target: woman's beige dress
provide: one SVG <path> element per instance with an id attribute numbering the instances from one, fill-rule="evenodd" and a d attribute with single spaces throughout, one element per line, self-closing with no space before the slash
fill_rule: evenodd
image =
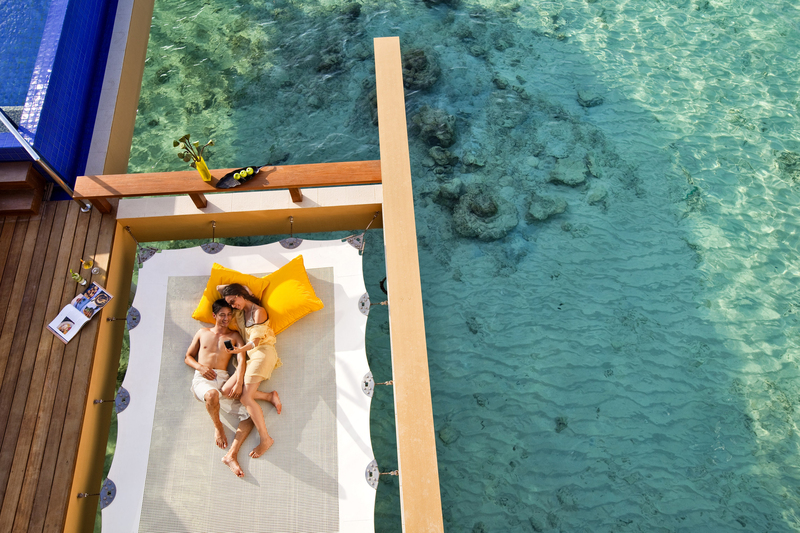
<path id="1" fill-rule="evenodd" d="M 235 321 L 240 333 L 244 339 L 245 343 L 259 339 L 259 345 L 247 352 L 248 359 L 245 374 L 245 383 L 248 384 L 269 379 L 274 369 L 280 367 L 282 363 L 275 348 L 276 337 L 270 325 L 269 320 L 261 324 L 255 324 L 248 327 L 245 323 L 244 315 L 239 309 L 234 312 Z"/>

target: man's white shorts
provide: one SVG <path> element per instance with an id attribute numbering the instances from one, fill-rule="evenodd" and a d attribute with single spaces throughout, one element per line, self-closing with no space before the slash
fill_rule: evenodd
<path id="1" fill-rule="evenodd" d="M 221 388 L 229 378 L 228 371 L 216 369 L 216 379 L 212 380 L 205 379 L 200 372 L 196 370 L 192 382 L 191 390 L 198 401 L 205 402 L 204 397 L 207 392 L 211 390 L 217 390 L 219 393 L 220 408 L 226 412 L 238 416 L 241 421 L 245 420 L 250 417 L 245 406 L 238 400 L 233 399 L 223 395 Z"/>

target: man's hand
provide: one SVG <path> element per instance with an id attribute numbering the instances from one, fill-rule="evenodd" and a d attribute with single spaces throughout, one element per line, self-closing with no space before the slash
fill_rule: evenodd
<path id="1" fill-rule="evenodd" d="M 212 380 L 216 379 L 216 372 L 212 369 L 205 365 L 201 364 L 198 370 L 205 379 Z"/>

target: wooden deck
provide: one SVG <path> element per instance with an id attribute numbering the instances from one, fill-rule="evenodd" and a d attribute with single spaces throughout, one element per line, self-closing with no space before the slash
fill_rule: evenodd
<path id="1" fill-rule="evenodd" d="M 82 288 L 69 278 L 69 268 L 76 270 L 81 266 L 80 259 L 94 259 L 101 272 L 91 278 L 104 285 L 115 228 L 115 215 L 103 215 L 96 210 L 83 214 L 74 201 L 44 202 L 38 216 L 0 218 L 0 303 L 0 409 L 0 427 L 2 431 L 0 450 L 0 531 L 62 531 L 70 493 L 87 393 L 98 326 L 104 316 L 94 317 L 67 346 L 56 339 L 45 327 Z"/>

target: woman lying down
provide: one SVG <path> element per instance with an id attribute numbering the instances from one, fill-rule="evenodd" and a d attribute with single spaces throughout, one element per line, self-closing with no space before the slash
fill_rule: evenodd
<path id="1" fill-rule="evenodd" d="M 219 285 L 217 289 L 234 310 L 233 319 L 246 344 L 228 351 L 232 354 L 246 353 L 248 358 L 246 366 L 242 395 L 240 399 L 254 423 L 260 438 L 260 443 L 248 454 L 254 458 L 259 457 L 271 447 L 274 441 L 268 434 L 262 409 L 256 400 L 260 383 L 270 378 L 273 370 L 283 365 L 275 349 L 276 337 L 269 322 L 268 313 L 259 300 L 244 286 L 239 284 Z M 281 411 L 279 400 L 276 406 L 279 414 Z M 272 392 L 276 397 L 278 392 Z"/>

